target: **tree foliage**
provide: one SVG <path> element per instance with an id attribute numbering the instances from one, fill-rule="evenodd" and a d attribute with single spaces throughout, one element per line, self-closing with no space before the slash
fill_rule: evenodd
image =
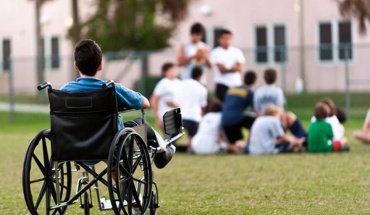
<path id="1" fill-rule="evenodd" d="M 95 0 L 96 11 L 92 16 L 83 21 L 79 25 L 75 25 L 69 29 L 69 36 L 77 29 L 81 34 L 82 38 L 91 38 L 97 41 L 104 51 L 139 50 L 153 50 L 163 48 L 168 46 L 168 41 L 174 31 L 177 24 L 186 17 L 188 5 L 191 0 Z"/>
<path id="2" fill-rule="evenodd" d="M 370 0 L 336 0 L 339 4 L 339 9 L 342 15 L 346 17 L 354 17 L 358 20 L 359 24 L 359 29 L 361 33 L 366 33 L 367 27 L 366 23 L 370 20 Z"/>

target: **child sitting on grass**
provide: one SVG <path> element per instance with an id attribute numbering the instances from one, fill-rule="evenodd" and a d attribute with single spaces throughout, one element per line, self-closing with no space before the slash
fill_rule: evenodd
<path id="1" fill-rule="evenodd" d="M 74 68 L 79 73 L 80 77 L 75 81 L 70 82 L 61 88 L 62 91 L 73 92 L 77 92 L 101 90 L 105 81 L 100 79 L 102 71 L 102 52 L 100 47 L 95 41 L 88 39 L 81 40 L 76 46 L 74 53 Z M 150 107 L 149 100 L 139 93 L 127 88 L 122 85 L 117 83 L 115 86 L 118 106 L 134 109 L 145 109 Z M 155 155 L 153 161 L 158 168 L 163 168 L 169 163 L 176 149 L 173 145 L 165 143 L 165 142 L 147 123 L 146 125 L 148 140 L 153 140 L 159 145 L 153 146 L 162 148 Z M 119 116 L 118 123 L 118 128 L 121 129 L 125 127 L 132 127 L 139 124 L 142 124 L 142 120 L 138 119 L 123 123 L 122 118 Z"/>
<path id="2" fill-rule="evenodd" d="M 269 105 L 263 110 L 263 115 L 257 118 L 252 127 L 251 132 L 251 138 L 250 143 L 248 147 L 250 155 L 274 154 L 288 152 L 293 152 L 295 147 L 301 147 L 303 142 L 305 141 L 305 138 L 297 138 L 293 136 L 286 135 L 283 129 L 282 125 L 280 121 L 280 112 L 279 107 L 273 105 Z"/>
<path id="3" fill-rule="evenodd" d="M 348 149 L 345 141 L 334 141 L 334 136 L 332 127 L 327 120 L 327 119 L 330 114 L 330 108 L 326 103 L 320 102 L 314 107 L 314 116 L 316 120 L 310 124 L 308 131 L 308 142 L 307 151 L 312 153 L 323 152 L 333 152 L 340 151 Z"/>

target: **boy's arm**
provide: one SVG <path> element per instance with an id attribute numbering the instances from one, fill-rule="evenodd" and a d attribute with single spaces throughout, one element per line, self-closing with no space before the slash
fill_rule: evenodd
<path id="1" fill-rule="evenodd" d="M 185 50 L 184 44 L 182 44 L 179 49 L 178 54 L 178 56 L 177 60 L 178 66 L 184 66 L 186 65 L 191 61 L 192 57 L 188 58 L 186 58 L 184 54 Z"/>
<path id="2" fill-rule="evenodd" d="M 150 101 L 152 108 L 158 127 L 163 128 L 163 124 L 162 119 L 160 119 L 158 112 L 158 102 L 160 97 L 158 95 L 154 94 L 153 94 L 151 98 L 151 101 Z"/>

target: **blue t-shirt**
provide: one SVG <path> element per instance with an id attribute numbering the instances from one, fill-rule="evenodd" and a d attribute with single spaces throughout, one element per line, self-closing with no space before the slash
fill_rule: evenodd
<path id="1" fill-rule="evenodd" d="M 223 106 L 222 113 L 222 126 L 230 126 L 235 125 L 241 122 L 243 119 L 244 112 L 249 105 L 253 108 L 253 94 L 252 90 L 245 86 L 241 86 L 241 87 L 230 88 L 227 93 L 225 99 Z"/>
<path id="2" fill-rule="evenodd" d="M 143 105 L 144 101 L 141 94 L 125 87 L 120 84 L 115 84 L 117 98 L 118 106 L 121 107 L 125 107 L 135 109 L 140 109 Z M 62 91 L 73 92 L 82 92 L 98 90 L 102 89 L 103 85 L 105 81 L 100 79 L 87 77 L 81 77 L 74 81 L 70 82 L 61 88 Z M 120 129 L 124 128 L 122 119 L 119 116 L 118 123 L 118 128 Z"/>

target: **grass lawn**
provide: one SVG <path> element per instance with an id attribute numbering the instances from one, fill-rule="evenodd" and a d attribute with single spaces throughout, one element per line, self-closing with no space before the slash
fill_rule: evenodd
<path id="1" fill-rule="evenodd" d="M 354 140 L 351 135 L 354 129 L 361 127 L 365 112 L 370 105 L 365 104 L 363 100 L 355 101 L 350 121 L 346 125 L 346 133 L 349 138 L 352 152 L 340 154 L 301 154 L 251 157 L 243 155 L 237 156 L 226 155 L 200 156 L 184 154 L 177 154 L 169 166 L 162 170 L 155 170 L 155 179 L 158 183 L 161 207 L 158 214 L 265 214 L 370 214 L 370 146 L 364 145 Z M 16 122 L 8 123 L 9 114 L 2 112 L 0 116 L 0 173 L 1 177 L 0 190 L 0 214 L 28 214 L 24 200 L 21 183 L 23 159 L 28 145 L 37 132 L 44 128 L 48 128 L 48 116 L 35 114 L 16 114 Z M 319 97 L 315 95 L 302 97 L 288 96 L 289 110 L 296 112 L 306 126 L 311 115 L 313 105 Z M 83 210 L 74 205 L 67 209 L 67 214 L 83 214 Z M 342 96 L 330 94 L 339 105 L 343 106 Z M 95 206 L 92 210 L 92 214 L 112 214 L 112 212 L 99 213 L 95 202 Z M 149 121 L 153 123 L 153 118 L 148 114 Z M 81 173 L 74 173 L 75 179 Z"/>

